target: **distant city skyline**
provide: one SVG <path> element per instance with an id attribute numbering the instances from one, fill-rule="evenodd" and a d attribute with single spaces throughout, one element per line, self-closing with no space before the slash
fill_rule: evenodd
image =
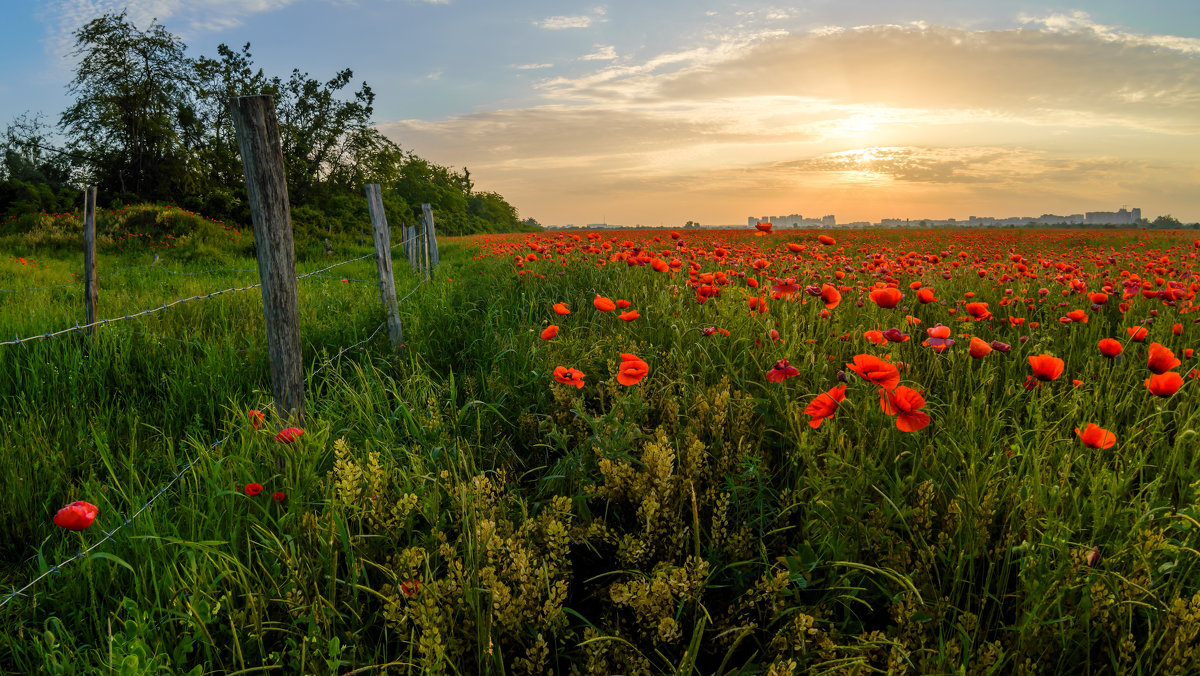
<path id="1" fill-rule="evenodd" d="M 712 221 L 738 224 L 751 212 L 786 214 L 807 203 L 848 222 L 917 215 L 941 219 L 991 213 L 1078 213 L 1078 204 L 1139 204 L 1147 214 L 1168 214 L 1190 223 L 1200 219 L 1200 12 L 1182 0 L 1035 0 L 1014 5 L 983 0 L 865 0 L 855 3 L 692 0 L 498 3 L 470 0 L 43 0 L 6 3 L 0 29 L 0 123 L 29 111 L 56 121 L 70 99 L 72 32 L 101 13 L 126 9 L 130 20 L 144 28 L 155 18 L 187 43 L 189 56 L 215 55 L 217 45 L 250 43 L 257 67 L 285 79 L 294 67 L 323 82 L 347 67 L 374 89 L 376 128 L 419 156 L 456 169 L 468 166 L 477 189 L 500 192 L 521 211 L 543 223 Z"/>
<path id="2" fill-rule="evenodd" d="M 780 229 L 856 228 L 867 227 L 902 227 L 920 225 L 936 227 L 974 227 L 1019 226 L 1031 223 L 1047 225 L 1136 225 L 1144 221 L 1141 207 L 1128 208 L 1123 206 L 1115 211 L 1088 211 L 1063 215 L 1046 213 L 1035 216 L 981 216 L 973 215 L 963 218 L 888 217 L 872 221 L 838 221 L 835 214 L 827 214 L 818 218 L 806 217 L 798 213 L 779 216 L 748 216 L 745 223 L 688 222 L 692 227 L 713 228 L 752 228 L 766 221 Z M 614 228 L 631 227 L 676 229 L 690 225 L 643 224 L 638 222 L 632 225 L 601 222 L 582 225 L 570 224 L 542 224 L 550 228 Z M 1182 221 L 1185 226 L 1195 222 Z M 1155 220 L 1148 217 L 1145 222 Z"/>

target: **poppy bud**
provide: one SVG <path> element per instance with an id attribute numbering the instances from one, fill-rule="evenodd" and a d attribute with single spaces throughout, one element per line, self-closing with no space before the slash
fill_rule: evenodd
<path id="1" fill-rule="evenodd" d="M 836 377 L 838 381 L 844 383 L 848 383 L 849 381 L 846 375 L 845 370 L 838 370 Z"/>
<path id="2" fill-rule="evenodd" d="M 1008 353 L 1011 349 L 1011 345 L 1001 342 L 997 340 L 993 340 L 990 345 L 996 351 L 1003 353 Z"/>

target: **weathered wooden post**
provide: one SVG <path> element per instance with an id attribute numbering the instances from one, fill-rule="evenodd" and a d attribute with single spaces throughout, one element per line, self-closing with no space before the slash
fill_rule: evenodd
<path id="1" fill-rule="evenodd" d="M 93 185 L 85 187 L 85 199 L 83 224 L 85 321 L 86 324 L 94 324 L 97 320 L 98 285 L 95 228 L 95 212 L 97 192 L 97 187 Z M 94 338 L 97 333 L 97 327 L 93 326 L 88 329 L 88 334 Z"/>
<path id="2" fill-rule="evenodd" d="M 437 244 L 433 213 L 430 204 L 422 204 L 423 214 L 427 224 L 427 233 L 429 253 L 429 261 L 434 268 L 440 263 L 440 257 Z"/>
<path id="3" fill-rule="evenodd" d="M 405 227 L 405 248 L 411 270 L 415 273 L 417 270 L 416 245 L 416 225 Z"/>
<path id="4" fill-rule="evenodd" d="M 427 281 L 432 279 L 432 250 L 435 241 L 433 233 L 434 227 L 431 205 L 425 202 L 422 206 L 424 226 L 424 263 Z"/>
<path id="5" fill-rule="evenodd" d="M 272 390 L 276 413 L 283 421 L 303 425 L 305 409 L 304 379 L 299 324 L 293 236 L 280 136 L 272 97 L 268 95 L 232 97 L 230 105 L 238 146 L 242 159 L 255 238 L 256 256 L 262 285 L 263 305 L 272 380 Z"/>
<path id="6" fill-rule="evenodd" d="M 380 283 L 380 291 L 386 317 L 389 336 L 394 352 L 400 354 L 403 344 L 402 328 L 398 312 L 392 265 L 390 234 L 382 201 L 380 185 L 376 184 L 367 184 L 366 193 L 374 237 L 375 257 Z"/>

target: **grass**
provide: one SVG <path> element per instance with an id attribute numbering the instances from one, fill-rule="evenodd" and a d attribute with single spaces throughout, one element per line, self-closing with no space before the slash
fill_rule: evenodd
<path id="1" fill-rule="evenodd" d="M 393 356 L 384 333 L 309 379 L 306 433 L 290 446 L 274 442 L 275 421 L 253 430 L 245 411 L 267 405 L 270 385 L 258 290 L 228 294 L 100 328 L 96 341 L 79 334 L 0 348 L 0 562 L 0 590 L 18 586 L 117 527 L 195 457 L 201 458 L 153 506 L 84 559 L 74 561 L 1 609 L 0 668 L 11 673 L 739 673 L 1185 673 L 1199 668 L 1197 385 L 1192 378 L 1170 399 L 1148 394 L 1145 348 L 1124 331 L 1159 310 L 1145 344 L 1163 342 L 1191 369 L 1195 330 L 1180 309 L 1137 296 L 1123 314 L 1117 295 L 1079 324 L 1057 318 L 1090 302 L 1070 282 L 1081 279 L 1088 292 L 1132 274 L 1188 282 L 1195 265 L 1190 242 L 1172 233 L 965 232 L 843 233 L 836 247 L 820 248 L 811 234 L 688 233 L 683 250 L 654 232 L 576 242 L 567 237 L 484 237 L 448 241 L 436 279 L 400 304 L 407 349 Z M 299 282 L 306 373 L 372 332 L 384 319 L 375 286 L 314 277 Z M 101 280 L 100 316 L 109 317 L 257 279 L 253 272 L 179 276 L 144 267 Z M 0 295 L 0 337 L 34 335 L 82 321 L 81 286 Z M 879 407 L 879 394 L 844 366 L 858 353 L 904 362 L 901 385 L 924 391 L 930 427 L 906 433 Z M 0 261 L 0 289 L 67 283 L 81 256 L 67 248 L 8 237 L 1 248 L 46 266 Z M 828 318 L 803 290 L 791 300 L 770 298 L 771 274 L 807 283 L 853 285 Z M 100 506 L 96 524 L 78 535 L 54 527 L 53 512 L 78 498 Z M 844 377 L 849 389 L 835 416 L 813 430 L 803 408 Z M 698 304 L 686 268 L 693 257 L 704 272 L 735 270 L 718 297 Z M 1065 359 L 1064 377 L 1027 391 L 1028 356 L 1046 353 Z M 197 272 L 212 266 L 185 237 L 179 246 L 157 249 L 170 270 Z M 857 290 L 892 275 L 908 297 L 898 310 L 879 309 Z M 225 267 L 254 268 L 242 242 L 213 233 L 203 243 Z M 149 263 L 150 250 L 113 238 L 99 271 Z M 620 353 L 635 353 L 651 367 L 643 382 L 629 388 L 615 382 Z M 591 307 L 594 294 L 630 300 L 642 317 L 627 323 Z M 950 324 L 959 343 L 941 355 L 920 344 L 925 327 Z M 1091 422 L 1117 434 L 1111 449 L 1088 449 L 1072 431 Z M 963 332 L 1011 344 L 1012 352 L 971 359 Z M 661 273 L 625 260 L 643 250 L 683 261 L 682 271 Z M 876 347 L 863 331 L 903 328 L 913 340 Z M 988 302 L 995 320 L 959 323 L 967 300 Z M 554 383 L 550 373 L 560 364 L 585 372 L 585 388 Z M 913 303 L 912 280 L 932 286 L 946 305 Z M 1101 357 L 1095 343 L 1107 336 L 1126 344 L 1120 361 Z M 368 259 L 328 274 L 370 280 L 375 270 Z M 781 358 L 801 373 L 778 384 L 763 376 Z M 397 260 L 397 293 L 407 294 L 418 280 Z M 324 254 L 301 251 L 299 272 L 327 265 Z M 745 298 L 763 294 L 771 310 L 751 315 Z M 342 245 L 333 261 L 369 252 Z M 561 327 L 554 341 L 538 339 L 551 322 Z M 265 488 L 256 498 L 243 491 L 253 481 Z"/>

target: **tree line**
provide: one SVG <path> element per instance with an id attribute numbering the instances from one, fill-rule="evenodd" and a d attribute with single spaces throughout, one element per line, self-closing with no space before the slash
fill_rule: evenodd
<path id="1" fill-rule="evenodd" d="M 115 205 L 149 201 L 169 203 L 221 220 L 249 222 L 241 164 L 228 106 L 230 97 L 268 93 L 275 98 L 294 224 L 300 235 L 357 231 L 366 214 L 363 186 L 369 182 L 382 185 L 390 224 L 416 223 L 422 202 L 432 204 L 438 230 L 448 235 L 509 231 L 537 225 L 531 218 L 521 222 L 517 210 L 498 193 L 475 190 L 469 171 L 442 167 L 401 148 L 371 126 L 375 93 L 365 81 L 356 85 L 349 67 L 324 82 L 296 69 L 288 77 L 270 76 L 254 65 L 249 42 L 237 50 L 221 43 L 215 56 L 188 57 L 185 43 L 156 21 L 143 30 L 132 24 L 124 11 L 94 18 L 74 32 L 75 74 L 67 89 L 74 100 L 53 125 L 42 114 L 24 114 L 6 126 L 0 170 L 0 212 L 69 211 L 78 207 L 78 189 L 85 184 L 98 185 L 102 204 Z"/>

